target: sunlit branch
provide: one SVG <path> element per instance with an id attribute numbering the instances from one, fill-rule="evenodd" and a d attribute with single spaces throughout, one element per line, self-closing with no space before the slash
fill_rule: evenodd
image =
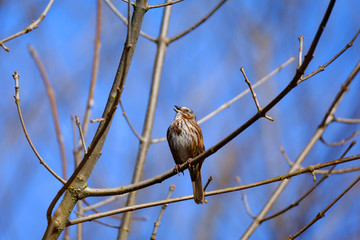
<path id="1" fill-rule="evenodd" d="M 40 22 L 43 20 L 51 7 L 54 1 L 55 0 L 50 0 L 47 5 L 44 11 L 43 12 L 36 21 L 33 21 L 30 25 L 26 27 L 22 30 L 4 39 L 0 40 L 0 46 L 9 52 L 9 48 L 7 48 L 4 44 L 4 43 L 17 37 L 27 33 L 38 27 Z"/>
<path id="2" fill-rule="evenodd" d="M 30 146 L 42 165 L 57 179 L 62 183 L 65 184 L 66 182 L 65 180 L 61 178 L 58 174 L 51 169 L 42 158 L 36 149 L 32 142 L 25 126 L 20 106 L 19 86 L 19 80 L 20 76 L 16 70 L 13 75 L 12 75 L 15 81 L 15 92 L 14 99 L 15 97 L 15 102 L 17 109 L 20 121 L 26 138 Z"/>

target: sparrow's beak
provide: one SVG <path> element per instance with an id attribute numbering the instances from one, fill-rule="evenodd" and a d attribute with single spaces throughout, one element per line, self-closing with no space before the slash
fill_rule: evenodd
<path id="1" fill-rule="evenodd" d="M 175 112 L 179 113 L 180 111 L 180 107 L 175 105 L 173 106 L 175 107 L 174 110 Z"/>

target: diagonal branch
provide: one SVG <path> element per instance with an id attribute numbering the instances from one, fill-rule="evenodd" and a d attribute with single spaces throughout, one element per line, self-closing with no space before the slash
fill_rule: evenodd
<path id="1" fill-rule="evenodd" d="M 181 33 L 169 39 L 168 42 L 170 43 L 176 40 L 177 40 L 182 37 L 189 33 L 193 30 L 199 26 L 203 23 L 217 11 L 226 1 L 227 0 L 222 0 L 205 16 L 198 22 L 194 25 L 188 29 Z"/>
<path id="2" fill-rule="evenodd" d="M 105 2 L 115 14 L 116 15 L 123 21 L 125 25 L 128 25 L 128 21 L 116 8 L 110 0 L 105 0 Z M 140 31 L 140 35 L 153 42 L 156 42 L 156 39 L 147 34 L 142 31 Z"/>
<path id="3" fill-rule="evenodd" d="M 161 222 L 160 222 L 164 212 L 167 206 L 167 204 L 164 204 L 162 207 L 157 220 L 156 220 L 154 224 L 154 228 L 152 234 L 150 238 L 151 240 L 155 240 L 156 238 L 157 231 L 159 227 Z M 175 184 L 171 185 L 167 196 L 166 199 L 166 200 L 170 198 L 171 195 L 175 188 Z"/>
<path id="4" fill-rule="evenodd" d="M 173 0 L 175 1 L 170 1 L 162 4 L 152 5 L 148 5 L 147 9 L 148 8 L 149 9 L 163 7 L 176 4 L 177 3 L 184 1 L 185 0 Z"/>
<path id="5" fill-rule="evenodd" d="M 345 52 L 348 48 L 352 47 L 354 42 L 358 36 L 360 32 L 360 30 L 358 30 L 358 31 L 349 43 L 347 43 L 345 47 L 331 59 L 328 62 L 321 66 L 317 69 L 311 73 L 301 78 L 298 83 L 299 83 L 308 79 L 322 71 L 324 71 L 327 66 L 329 65 Z"/>
<path id="6" fill-rule="evenodd" d="M 0 46 L 9 52 L 9 48 L 7 48 L 4 44 L 4 43 L 17 37 L 27 33 L 38 27 L 40 22 L 43 20 L 51 7 L 54 1 L 55 0 L 50 0 L 48 4 L 43 12 L 36 21 L 33 21 L 30 25 L 26 27 L 22 30 L 4 39 L 0 40 Z"/>
<path id="7" fill-rule="evenodd" d="M 323 210 L 317 214 L 315 218 L 314 218 L 305 226 L 299 231 L 295 234 L 291 236 L 289 236 L 289 240 L 290 238 L 291 240 L 296 238 L 309 228 L 316 222 L 325 216 L 325 213 L 337 202 L 354 186 L 360 181 L 360 176 L 355 180 L 339 195 Z"/>
<path id="8" fill-rule="evenodd" d="M 245 81 L 247 84 L 249 88 L 253 98 L 258 111 L 259 112 L 261 112 L 262 108 L 261 108 L 257 98 L 257 96 L 255 92 L 252 87 L 252 86 L 245 73 L 243 66 L 241 66 L 240 70 L 242 73 L 244 77 Z M 264 115 L 265 118 L 271 121 L 274 121 L 274 119 L 266 115 Z"/>

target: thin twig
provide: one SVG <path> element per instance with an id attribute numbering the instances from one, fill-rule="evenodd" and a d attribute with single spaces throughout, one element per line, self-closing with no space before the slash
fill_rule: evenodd
<path id="1" fill-rule="evenodd" d="M 29 52 L 30 52 L 39 70 L 43 80 L 49 100 L 55 128 L 57 140 L 59 147 L 61 159 L 62 167 L 62 174 L 64 179 L 66 180 L 67 178 L 67 166 L 66 153 L 64 143 L 64 138 L 61 131 L 60 126 L 55 96 L 54 91 L 50 83 L 50 81 L 46 72 L 45 67 L 38 54 L 34 47 L 32 45 L 28 45 Z"/>
<path id="2" fill-rule="evenodd" d="M 204 189 L 204 193 L 205 192 L 210 183 L 213 179 L 213 178 L 211 175 L 208 179 L 206 184 L 205 185 L 203 191 Z"/>
<path id="3" fill-rule="evenodd" d="M 282 145 L 280 145 L 280 150 L 285 159 L 290 166 L 292 166 L 294 164 L 287 155 Z"/>
<path id="4" fill-rule="evenodd" d="M 360 154 L 323 163 L 311 165 L 306 168 L 282 175 L 277 176 L 272 178 L 256 182 L 239 186 L 233 187 L 210 191 L 205 193 L 205 196 L 211 196 L 216 195 L 248 189 L 268 184 L 290 178 L 319 169 L 352 161 L 360 159 Z M 192 194 L 186 196 L 153 202 L 135 205 L 125 207 L 95 214 L 91 214 L 77 219 L 72 219 L 67 222 L 67 226 L 69 226 L 83 222 L 89 221 L 100 218 L 105 217 L 112 215 L 151 207 L 171 203 L 194 199 Z M 106 194 L 99 194 L 103 189 L 96 190 L 87 188 L 85 189 L 87 196 L 102 196 L 117 194 L 117 192 L 106 192 Z M 180 165 L 179 169 L 181 169 L 187 163 Z M 174 168 L 172 172 L 174 176 L 176 174 L 175 169 Z M 160 179 L 161 181 L 164 179 Z"/>
<path id="5" fill-rule="evenodd" d="M 20 76 L 16 70 L 12 76 L 15 81 L 15 92 L 14 99 L 15 97 L 15 102 L 17 109 L 20 121 L 26 138 L 30 146 L 42 165 L 57 179 L 62 183 L 64 184 L 67 182 L 62 178 L 55 172 L 50 168 L 42 158 L 36 149 L 32 142 L 25 126 L 20 106 L 19 86 L 19 80 Z"/>
<path id="6" fill-rule="evenodd" d="M 181 33 L 169 39 L 168 42 L 170 43 L 184 36 L 199 26 L 203 23 L 217 11 L 226 1 L 227 0 L 222 0 L 205 16 L 198 22 L 194 25 L 188 29 Z"/>
<path id="7" fill-rule="evenodd" d="M 258 113 L 261 113 L 262 112 L 262 108 L 260 106 L 255 92 L 252 87 L 250 82 L 247 77 L 244 70 L 243 66 L 241 66 L 240 70 L 242 73 L 244 77 L 245 81 L 247 84 L 250 90 L 256 106 L 257 108 Z M 264 113 L 264 117 L 269 120 L 272 121 L 274 121 L 274 119 L 270 117 L 265 114 Z"/>
<path id="8" fill-rule="evenodd" d="M 87 150 L 85 141 L 84 136 L 82 132 L 81 125 L 79 119 L 79 118 L 76 114 L 75 117 L 75 122 L 78 128 L 81 141 L 84 151 L 85 154 L 87 154 Z"/>
<path id="9" fill-rule="evenodd" d="M 148 5 L 147 8 L 148 9 L 163 7 L 170 5 L 173 5 L 180 2 L 185 1 L 183 0 L 174 0 L 176 1 L 172 1 L 161 4 L 153 5 Z"/>
<path id="10" fill-rule="evenodd" d="M 157 239 L 156 238 L 157 231 L 161 223 L 162 222 L 160 222 L 164 212 L 167 206 L 167 204 L 163 204 L 157 220 L 154 223 L 154 228 L 150 239 L 153 240 Z M 168 195 L 167 195 L 166 199 L 169 199 L 171 195 L 175 188 L 175 186 L 174 184 L 170 186 Z"/>
<path id="11" fill-rule="evenodd" d="M 105 121 L 105 118 L 94 118 L 96 119 L 91 119 L 90 122 L 92 123 L 96 122 L 100 122 Z"/>
<path id="12" fill-rule="evenodd" d="M 133 2 L 125 0 L 120 0 L 128 4 L 129 5 L 136 6 L 136 2 Z"/>
<path id="13" fill-rule="evenodd" d="M 360 171 L 360 167 L 354 167 L 350 168 L 346 168 L 337 170 L 333 170 L 332 173 L 333 174 L 341 174 L 351 172 Z M 315 174 L 326 174 L 327 172 L 327 170 L 314 170 Z"/>
<path id="14" fill-rule="evenodd" d="M 303 35 L 300 35 L 298 39 L 299 39 L 299 53 L 298 64 L 298 68 L 301 66 L 302 62 L 303 47 L 303 43 L 304 37 Z"/>
<path id="15" fill-rule="evenodd" d="M 82 199 L 82 200 L 87 206 L 91 208 L 90 210 L 96 213 L 100 213 L 102 211 L 96 210 L 98 209 L 91 207 L 94 206 L 90 204 L 86 199 Z M 133 217 L 132 220 L 135 221 L 146 221 L 147 219 L 147 217 Z M 114 219 L 121 220 L 122 220 L 122 216 L 112 215 L 113 216 L 108 216 Z M 126 195 L 127 195 L 129 194 L 125 194 L 121 196 L 113 196 L 116 197 L 120 197 L 120 198 Z M 112 197 L 108 198 L 111 199 L 111 198 Z M 98 202 L 101 203 L 103 202 Z"/>
<path id="16" fill-rule="evenodd" d="M 245 190 L 240 190 L 241 196 L 246 210 L 248 214 L 251 218 L 255 218 L 256 217 L 252 212 L 247 200 L 247 197 L 244 191 Z M 241 180 L 239 176 L 236 176 L 235 179 L 237 182 L 240 187 L 241 185 Z"/>
<path id="17" fill-rule="evenodd" d="M 54 1 L 55 0 L 50 0 L 42 14 L 41 14 L 37 20 L 32 22 L 29 26 L 26 27 L 22 30 L 4 39 L 0 40 L 0 46 L 9 52 L 9 48 L 8 48 L 3 44 L 6 42 L 17 37 L 27 33 L 38 27 L 40 22 L 43 20 L 51 7 Z"/>
<path id="18" fill-rule="evenodd" d="M 360 123 L 360 119 L 352 119 L 340 118 L 336 118 L 335 116 L 334 121 L 342 123 L 353 124 Z"/>
<path id="19" fill-rule="evenodd" d="M 141 141 L 142 141 L 142 138 L 137 132 L 133 126 L 130 121 L 122 104 L 122 102 L 120 98 L 119 103 L 120 107 L 122 111 L 122 113 L 124 117 L 130 128 L 138 139 Z"/>
<path id="20" fill-rule="evenodd" d="M 320 212 L 305 226 L 295 234 L 291 236 L 289 236 L 289 240 L 290 238 L 291 240 L 296 238 L 309 228 L 316 222 L 325 216 L 325 213 L 337 202 L 356 184 L 360 181 L 360 175 L 356 180 L 351 183 L 347 188 L 330 203 L 324 210 Z"/>
<path id="21" fill-rule="evenodd" d="M 360 132 L 358 131 L 354 131 L 352 135 L 349 137 L 345 139 L 342 139 L 341 141 L 330 143 L 332 142 L 328 142 L 323 139 L 323 137 L 320 138 L 320 141 L 324 143 L 325 145 L 332 146 L 339 146 L 343 145 L 348 141 L 349 141 L 356 136 L 359 135 Z"/>
<path id="22" fill-rule="evenodd" d="M 83 207 L 83 200 L 79 200 L 77 203 L 77 211 L 76 213 L 78 217 L 84 216 L 82 215 L 84 214 Z M 78 240 L 82 240 L 83 238 L 83 224 L 78 224 L 77 227 L 76 232 L 77 230 L 76 239 Z M 94 221 L 97 222 L 98 222 L 98 220 Z M 68 229 L 70 228 L 65 228 Z"/>
<path id="23" fill-rule="evenodd" d="M 326 63 L 323 65 L 318 67 L 318 69 L 317 69 L 311 73 L 303 77 L 302 76 L 298 82 L 299 83 L 308 79 L 320 72 L 325 70 L 326 67 L 334 61 L 341 55 L 349 48 L 352 47 L 355 40 L 358 36 L 360 32 L 360 30 L 358 30 L 358 31 L 349 43 L 347 43 L 345 47 L 331 59 Z"/>
<path id="24" fill-rule="evenodd" d="M 90 117 L 94 102 L 94 94 L 96 82 L 98 74 L 100 58 L 100 48 L 101 44 L 100 37 L 101 30 L 102 10 L 102 0 L 97 0 L 96 21 L 96 31 L 94 45 L 94 50 L 93 63 L 92 70 L 91 79 L 88 96 L 86 106 L 86 108 L 82 124 L 82 131 L 84 136 L 86 136 L 87 131 Z"/>
<path id="25" fill-rule="evenodd" d="M 116 15 L 123 21 L 125 25 L 128 25 L 128 21 L 127 20 L 116 8 L 110 0 L 105 0 L 105 2 L 115 14 Z M 153 42 L 156 42 L 156 39 L 145 33 L 141 31 L 140 30 L 140 35 L 141 35 L 147 39 Z"/>
<path id="26" fill-rule="evenodd" d="M 83 208 L 84 212 L 88 211 L 93 210 L 104 205 L 111 203 L 128 195 L 129 194 L 123 194 L 125 195 L 116 196 L 112 196 L 100 202 L 94 204 Z"/>

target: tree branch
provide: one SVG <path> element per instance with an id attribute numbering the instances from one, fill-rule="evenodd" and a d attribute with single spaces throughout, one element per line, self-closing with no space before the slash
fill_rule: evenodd
<path id="1" fill-rule="evenodd" d="M 37 20 L 32 22 L 29 26 L 26 27 L 22 30 L 4 39 L 0 40 L 0 46 L 9 52 L 9 48 L 7 48 L 4 44 L 4 43 L 17 37 L 27 33 L 38 27 L 40 22 L 43 20 L 51 7 L 54 1 L 55 0 L 50 0 L 42 14 L 41 14 Z"/>
<path id="2" fill-rule="evenodd" d="M 34 59 L 39 70 L 43 80 L 49 100 L 55 128 L 57 139 L 58 145 L 59 145 L 62 167 L 63 177 L 66 181 L 67 177 L 67 166 L 66 153 L 64 143 L 64 139 L 60 128 L 60 124 L 58 114 L 57 107 L 54 90 L 53 89 L 51 85 L 45 69 L 45 67 L 39 56 L 37 52 L 32 45 L 28 45 L 28 48 L 33 58 Z"/>
<path id="3" fill-rule="evenodd" d="M 78 198 L 78 193 L 85 188 L 87 180 L 89 177 L 99 157 L 100 157 L 102 148 L 105 141 L 119 100 L 125 84 L 126 78 L 135 49 L 146 8 L 147 0 L 138 0 L 133 15 L 131 25 L 130 38 L 127 38 L 119 65 L 112 88 L 109 95 L 103 114 L 104 121 L 100 122 L 92 142 L 89 147 L 88 152 L 85 156 L 68 181 L 59 191 L 50 205 L 47 212 L 48 226 L 43 238 L 57 239 L 60 234 L 66 225 L 66 221 L 75 205 Z M 56 203 L 60 198 L 65 191 L 65 195 L 53 217 L 51 217 L 52 211 Z M 57 212 L 61 213 L 63 214 L 57 214 Z"/>
<path id="4" fill-rule="evenodd" d="M 239 186 L 233 187 L 210 191 L 205 193 L 205 196 L 210 196 L 233 192 L 256 187 L 272 183 L 297 176 L 306 173 L 310 173 L 315 170 L 335 165 L 337 165 L 356 160 L 360 159 L 360 154 L 323 163 L 308 166 L 308 167 L 289 173 L 264 180 L 252 183 Z M 184 196 L 165 200 L 161 200 L 153 202 L 141 204 L 134 205 L 108 211 L 95 214 L 90 214 L 86 216 L 80 218 L 74 219 L 68 221 L 67 226 L 69 226 L 88 221 L 112 215 L 156 206 L 193 199 L 193 195 Z M 94 191 L 96 189 L 91 189 L 87 188 L 87 193 L 92 193 L 87 196 L 103 196 L 107 196 L 108 192 L 104 195 L 100 192 L 101 189 Z M 123 193 L 130 191 L 125 186 L 122 192 Z M 120 193 L 114 192 L 111 194 L 118 194 Z M 181 167 L 185 166 L 185 164 L 182 164 Z"/>
<path id="5" fill-rule="evenodd" d="M 64 184 L 67 182 L 62 178 L 55 172 L 50 168 L 42 158 L 36 149 L 31 140 L 26 128 L 23 118 L 20 106 L 19 86 L 19 80 L 20 76 L 16 70 L 13 75 L 12 75 L 15 82 L 15 92 L 14 99 L 15 97 L 15 102 L 17 109 L 20 121 L 26 138 L 30 146 L 42 165 L 57 179 L 62 183 Z"/>

